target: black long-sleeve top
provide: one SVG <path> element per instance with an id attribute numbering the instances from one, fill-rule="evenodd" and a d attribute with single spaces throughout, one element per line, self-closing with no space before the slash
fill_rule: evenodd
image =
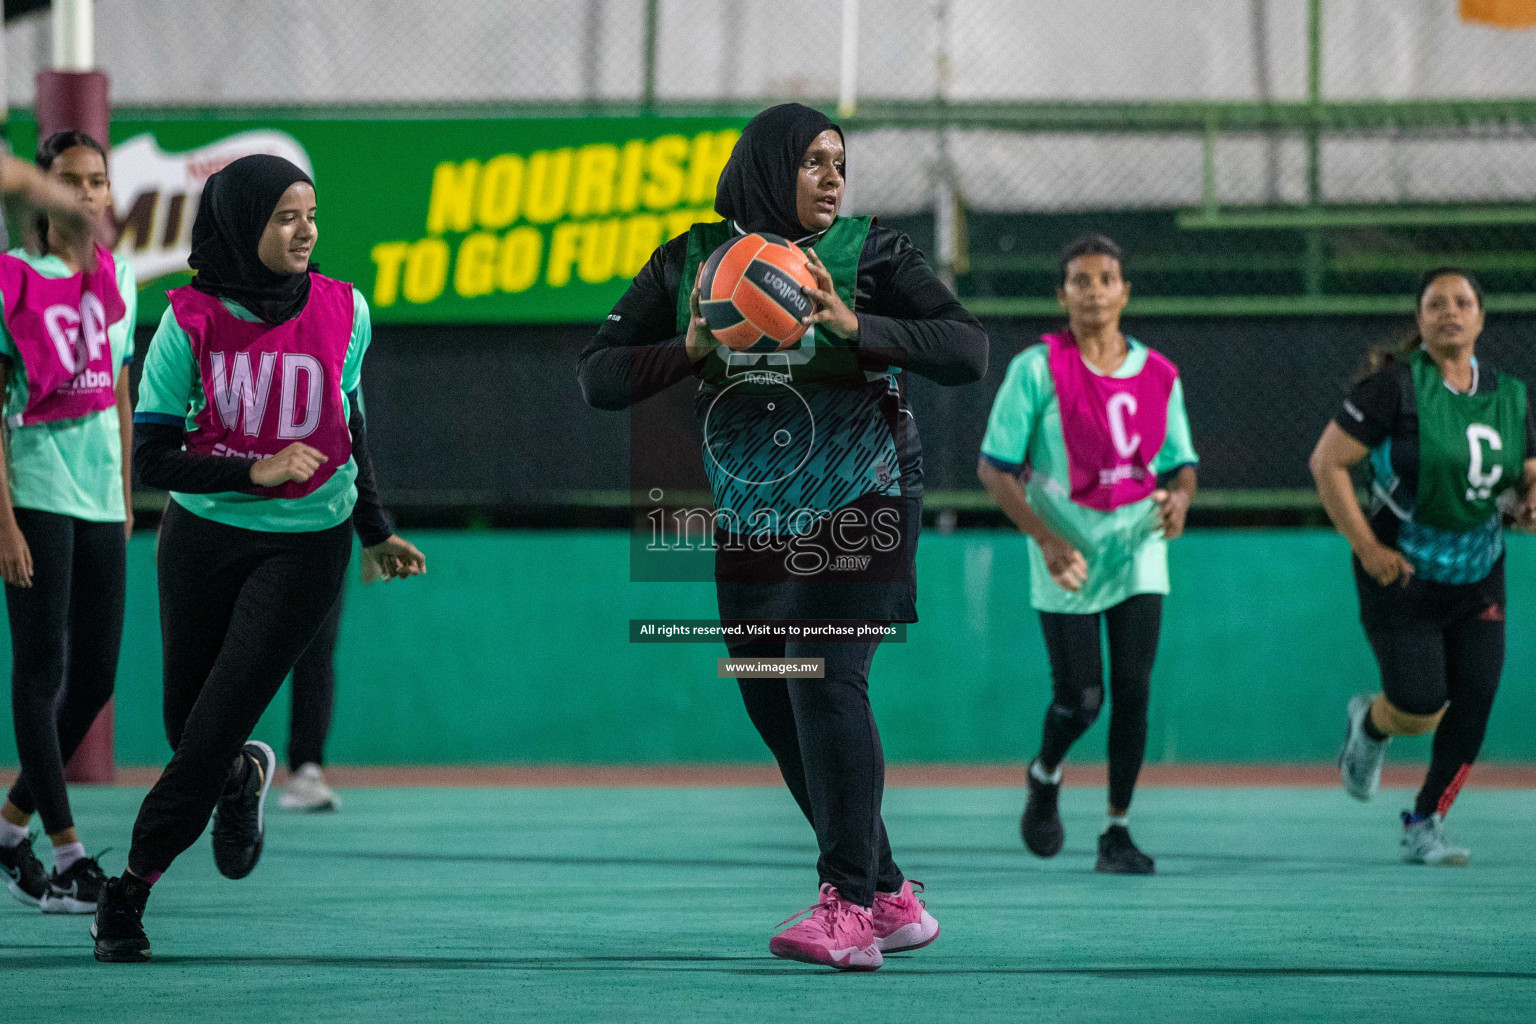
<path id="1" fill-rule="evenodd" d="M 185 432 L 183 428 L 167 424 L 140 421 L 134 424 L 133 466 L 140 482 L 151 488 L 190 493 L 253 492 L 260 489 L 251 482 L 250 471 L 255 459 L 205 455 L 184 450 Z M 355 484 L 357 495 L 352 518 L 354 529 L 364 546 L 372 546 L 385 540 L 394 533 L 392 519 L 379 500 L 374 471 L 367 443 L 366 423 L 358 394 L 354 391 L 350 395 L 348 427 L 352 437 L 352 455 L 357 467 Z"/>
<path id="2" fill-rule="evenodd" d="M 923 480 L 921 444 L 903 392 L 889 375 L 894 368 L 916 373 L 947 386 L 980 380 L 987 366 L 988 339 L 984 330 L 937 277 L 905 235 L 872 224 L 861 251 L 852 306 L 860 327 L 854 346 L 858 367 L 866 372 L 839 388 L 801 392 L 815 428 L 809 435 L 794 428 L 794 402 L 757 413 L 739 406 L 722 413 L 713 395 L 702 390 L 694 408 L 702 426 L 708 421 L 705 464 L 718 509 L 729 510 L 745 522 L 760 511 L 776 512 L 781 525 L 799 510 L 830 511 L 869 494 L 919 499 Z M 658 248 L 578 359 L 578 378 L 588 404 L 601 409 L 621 410 L 703 370 L 686 358 L 685 336 L 677 330 L 677 308 L 688 241 L 684 235 Z M 808 436 L 822 456 L 799 458 L 798 438 Z M 797 438 L 780 449 L 758 443 L 769 435 Z M 782 466 L 773 461 L 793 452 Z"/>
<path id="3" fill-rule="evenodd" d="M 854 307 L 859 323 L 857 346 L 860 365 L 876 372 L 895 367 L 922 375 L 944 386 L 979 381 L 987 369 L 988 339 L 983 327 L 941 282 L 906 235 L 877 224 L 871 227 L 861 252 Z M 681 275 L 687 252 L 686 234 L 658 247 L 578 359 L 578 378 L 587 402 L 595 408 L 619 411 L 699 371 L 685 356 L 685 336 L 677 331 L 677 310 Z"/>

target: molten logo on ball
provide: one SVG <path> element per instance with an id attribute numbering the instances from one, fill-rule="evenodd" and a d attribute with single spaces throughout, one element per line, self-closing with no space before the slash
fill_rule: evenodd
<path id="1" fill-rule="evenodd" d="M 723 344 L 734 351 L 774 351 L 790 347 L 803 336 L 808 327 L 800 322 L 815 306 L 806 291 L 815 287 L 815 280 L 808 269 L 804 253 L 792 243 L 769 233 L 749 234 L 718 247 L 705 264 L 701 283 L 701 312 L 714 336 Z"/>

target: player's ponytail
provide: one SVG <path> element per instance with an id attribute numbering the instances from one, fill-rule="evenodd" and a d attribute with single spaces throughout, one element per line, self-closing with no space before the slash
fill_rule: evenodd
<path id="1" fill-rule="evenodd" d="M 1371 348 L 1355 377 L 1356 383 L 1378 372 L 1390 363 L 1404 360 L 1423 343 L 1415 318 L 1415 325 L 1391 340 Z M 1460 277 L 1467 281 L 1473 291 L 1480 311 L 1484 305 L 1484 293 L 1480 283 L 1472 272 L 1464 268 L 1446 265 L 1434 268 L 1428 271 L 1421 277 L 1416 308 L 1422 303 L 1424 295 L 1435 281 L 1444 277 Z"/>

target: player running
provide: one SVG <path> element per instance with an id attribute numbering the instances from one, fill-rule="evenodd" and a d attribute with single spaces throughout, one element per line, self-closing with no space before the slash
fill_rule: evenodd
<path id="1" fill-rule="evenodd" d="M 1310 466 L 1332 524 L 1349 540 L 1362 624 L 1380 668 L 1383 692 L 1354 696 L 1346 711 L 1346 738 L 1338 763 L 1347 793 L 1364 802 L 1375 794 L 1390 737 L 1434 732 L 1430 766 L 1412 808 L 1402 812 L 1401 857 L 1406 863 L 1461 866 L 1470 862 L 1470 850 L 1450 844 L 1443 823 L 1479 752 L 1499 684 L 1505 655 L 1505 574 L 1503 518 L 1510 511 L 1521 529 L 1536 529 L 1536 425 L 1523 381 L 1479 362 L 1474 350 L 1484 324 L 1483 291 L 1470 271 L 1441 266 L 1423 276 L 1417 307 L 1417 329 L 1397 348 L 1376 352 L 1311 455 Z M 1371 498 L 1369 513 L 1360 508 L 1348 470 L 1368 458 Z"/>
<path id="2" fill-rule="evenodd" d="M 277 764 L 271 748 L 248 737 L 283 681 L 335 606 L 356 527 L 368 558 L 388 577 L 425 572 L 423 554 L 390 531 L 380 509 L 359 504 L 358 478 L 369 464 L 359 391 L 362 362 L 371 334 L 366 302 L 353 286 L 321 276 L 308 259 L 318 236 L 314 184 L 298 167 L 278 157 L 263 155 L 239 158 L 207 180 L 193 228 L 192 283 L 169 292 L 170 305 L 148 350 L 136 414 L 135 464 L 145 484 L 171 491 L 160 533 L 158 568 L 164 675 L 164 716 L 174 755 L 138 811 L 125 872 L 105 885 L 93 928 L 98 961 L 147 961 L 151 948 L 140 921 L 152 886 L 212 820 L 214 864 L 226 878 L 243 878 L 255 868 L 264 844 L 264 799 Z"/>
<path id="3" fill-rule="evenodd" d="M 1031 603 L 1038 612 L 1051 668 L 1053 695 L 1045 716 L 1041 746 L 1028 771 L 1029 795 L 1020 825 L 1025 846 L 1038 857 L 1053 857 L 1063 848 L 1064 830 L 1057 807 L 1064 759 L 1071 746 L 1097 719 L 1105 696 L 1100 624 L 1108 637 L 1110 699 L 1108 821 L 1098 841 L 1097 872 L 1150 875 L 1155 862 L 1135 845 L 1128 830 L 1128 813 L 1144 756 L 1151 675 L 1159 636 L 1163 597 L 1169 590 L 1166 542 L 1180 536 L 1196 485 L 1196 464 L 1181 384 L 1174 364 L 1120 330 L 1120 316 L 1130 294 L 1120 247 L 1103 235 L 1087 235 L 1070 243 L 1061 253 L 1058 299 L 1068 315 L 1069 327 L 1016 356 L 994 401 L 981 451 L 977 475 L 1002 509 L 1029 538 Z"/>

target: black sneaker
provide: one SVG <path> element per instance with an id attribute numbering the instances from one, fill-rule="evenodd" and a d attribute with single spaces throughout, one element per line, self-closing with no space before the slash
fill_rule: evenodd
<path id="1" fill-rule="evenodd" d="M 1123 874 L 1154 874 L 1154 860 L 1138 849 L 1132 840 L 1126 827 L 1119 825 L 1112 825 L 1098 838 L 1099 854 L 1095 868 L 1095 872 Z"/>
<path id="2" fill-rule="evenodd" d="M 1029 796 L 1020 822 L 1020 830 L 1025 846 L 1034 854 L 1043 858 L 1053 857 L 1062 849 L 1064 842 L 1064 829 L 1058 810 L 1060 783 L 1047 783 L 1039 781 L 1032 772 L 1027 773 Z"/>
<path id="3" fill-rule="evenodd" d="M 243 784 L 235 789 L 226 791 L 215 807 L 212 829 L 212 844 L 215 863 L 220 873 L 229 879 L 240 879 L 250 874 L 259 860 L 264 844 L 264 801 L 276 769 L 276 758 L 270 747 L 259 741 L 250 741 L 244 745 L 242 754 L 253 762 Z"/>
<path id="4" fill-rule="evenodd" d="M 12 896 L 20 902 L 30 906 L 38 906 L 48 887 L 48 873 L 36 856 L 33 847 L 34 836 L 29 837 L 13 847 L 0 847 L 0 865 L 8 879 L 8 889 Z"/>
<path id="5" fill-rule="evenodd" d="M 102 962 L 144 962 L 150 960 L 150 944 L 142 925 L 142 917 L 151 888 L 126 873 L 121 877 L 108 879 L 102 890 L 91 929 L 92 936 L 95 941 L 95 958 Z"/>
<path id="6" fill-rule="evenodd" d="M 83 857 L 72 863 L 70 868 L 61 874 L 56 871 L 50 875 L 47 892 L 41 897 L 40 906 L 43 913 L 68 914 L 94 913 L 107 878 L 95 858 Z"/>

